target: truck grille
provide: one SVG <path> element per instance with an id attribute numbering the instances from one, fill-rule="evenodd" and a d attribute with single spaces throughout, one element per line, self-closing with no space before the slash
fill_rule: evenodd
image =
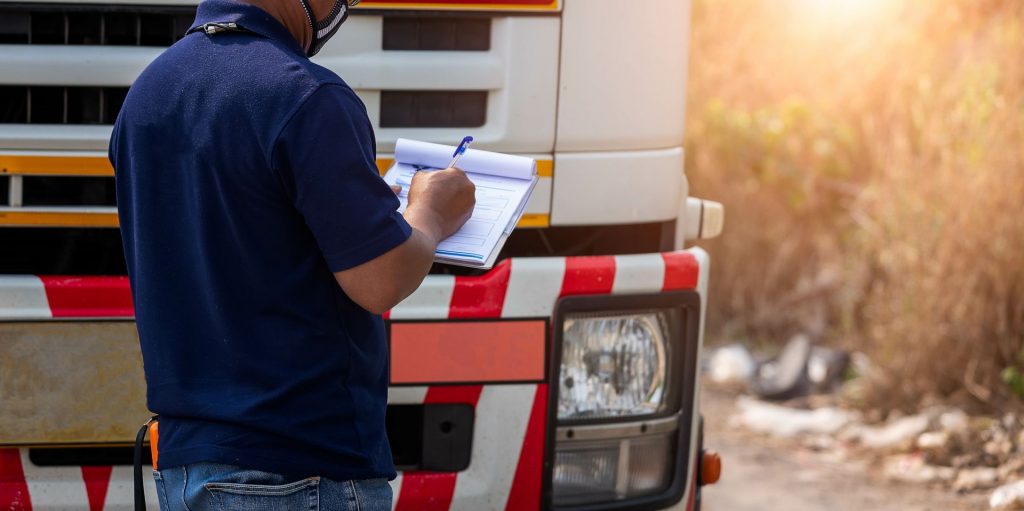
<path id="1" fill-rule="evenodd" d="M 0 44 L 69 45 L 169 46 L 182 37 L 195 19 L 195 7 L 148 7 L 118 6 L 21 4 L 0 7 Z"/>
<path id="2" fill-rule="evenodd" d="M 127 95 L 128 87 L 83 87 L 41 86 L 0 86 L 0 123 L 17 124 L 69 124 L 78 125 L 101 124 L 113 124 Z"/>

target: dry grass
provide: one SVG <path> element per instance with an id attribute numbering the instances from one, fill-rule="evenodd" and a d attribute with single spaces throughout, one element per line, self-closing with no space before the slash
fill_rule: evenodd
<path id="1" fill-rule="evenodd" d="M 687 168 L 692 194 L 724 202 L 728 216 L 724 237 L 706 244 L 715 257 L 709 323 L 712 338 L 774 344 L 801 330 L 823 341 L 865 351 L 881 369 L 866 404 L 910 409 L 929 397 L 958 400 L 993 409 L 1019 405 L 1024 378 L 1024 92 L 1024 2 L 985 0 L 695 0 L 688 98 Z"/>

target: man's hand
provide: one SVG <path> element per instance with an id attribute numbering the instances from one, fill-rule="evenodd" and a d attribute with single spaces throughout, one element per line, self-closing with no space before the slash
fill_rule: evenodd
<path id="1" fill-rule="evenodd" d="M 412 235 L 405 243 L 372 260 L 350 269 L 335 273 L 336 280 L 350 298 L 365 309 L 378 314 L 390 309 L 418 288 L 430 269 L 438 243 L 458 230 L 469 218 L 475 205 L 475 187 L 461 170 L 450 168 L 443 170 L 417 173 L 413 178 L 404 217 L 413 229 Z"/>
<path id="2" fill-rule="evenodd" d="M 404 216 L 410 224 L 423 230 L 439 242 L 456 232 L 470 218 L 475 204 L 475 185 L 468 179 L 463 171 L 453 168 L 429 172 L 419 172 L 413 177 L 408 196 L 408 205 Z"/>

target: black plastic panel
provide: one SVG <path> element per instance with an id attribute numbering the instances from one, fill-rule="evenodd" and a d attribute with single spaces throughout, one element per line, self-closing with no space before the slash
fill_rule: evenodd
<path id="1" fill-rule="evenodd" d="M 195 18 L 195 6 L 162 6 L 158 7 L 25 4 L 11 4 L 0 7 L 0 44 L 71 45 L 169 46 L 183 37 Z"/>
<path id="2" fill-rule="evenodd" d="M 130 447 L 90 447 L 88 448 L 34 448 L 29 450 L 29 458 L 32 463 L 38 466 L 99 466 L 128 465 L 132 464 L 134 448 Z M 143 453 L 143 466 L 152 466 L 152 456 L 149 448 L 144 448 Z"/>
<path id="3" fill-rule="evenodd" d="M 474 415 L 473 407 L 467 404 L 428 404 L 424 405 L 389 405 L 387 411 L 387 431 L 395 465 L 400 470 L 426 470 L 448 472 L 461 471 L 469 466 L 471 453 Z M 29 448 L 29 459 L 37 466 L 48 466 L 131 465 L 133 461 L 133 447 L 63 447 L 59 448 Z M 143 465 L 151 465 L 151 455 L 148 447 L 143 452 Z"/>
<path id="4" fill-rule="evenodd" d="M 0 274 L 123 275 L 127 273 L 119 229 L 71 228 L 36 228 L 16 227 L 0 229 Z M 0 202 L 6 205 L 6 196 Z"/>
<path id="5" fill-rule="evenodd" d="M 14 86 L 2 85 L 0 89 L 0 123 L 19 124 L 60 124 L 83 125 L 113 124 L 124 102 L 128 87 L 60 87 L 38 86 Z"/>
<path id="6" fill-rule="evenodd" d="M 432 16 L 417 17 L 407 16 L 387 16 L 383 18 L 382 49 L 387 50 L 422 51 L 490 51 L 491 29 L 491 17 L 466 17 Z"/>
<path id="7" fill-rule="evenodd" d="M 23 206 L 116 206 L 115 180 L 108 177 L 61 177 L 23 176 Z"/>
<path id="8" fill-rule="evenodd" d="M 470 461 L 473 431 L 474 413 L 473 407 L 466 404 L 429 404 L 425 405 L 388 405 L 386 425 L 395 465 L 401 470 L 425 470 L 447 472 L 461 471 L 468 467 Z"/>
<path id="9" fill-rule="evenodd" d="M 380 127 L 419 128 L 479 127 L 486 123 L 487 91 L 382 91 L 380 103 Z"/>
<path id="10" fill-rule="evenodd" d="M 422 458 L 419 465 L 419 470 L 442 471 L 462 471 L 470 465 L 474 420 L 474 409 L 468 405 L 423 405 L 423 426 L 422 431 L 423 441 Z"/>

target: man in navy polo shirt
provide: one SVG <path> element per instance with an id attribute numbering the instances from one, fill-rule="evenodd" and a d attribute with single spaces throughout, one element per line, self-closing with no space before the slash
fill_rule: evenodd
<path id="1" fill-rule="evenodd" d="M 456 169 L 419 174 L 413 181 L 405 216 L 397 214 L 398 199 L 376 172 L 374 135 L 363 104 L 339 76 L 308 60 L 338 28 L 349 12 L 346 0 L 207 0 L 201 4 L 191 32 L 154 61 L 132 86 L 113 131 L 109 152 L 116 174 L 120 222 L 144 360 L 150 410 L 160 415 L 157 480 L 161 509 L 391 509 L 389 480 L 395 473 L 384 425 L 389 362 L 380 314 L 411 293 L 427 274 L 437 242 L 457 230 L 468 218 L 474 202 L 474 186 Z"/>

